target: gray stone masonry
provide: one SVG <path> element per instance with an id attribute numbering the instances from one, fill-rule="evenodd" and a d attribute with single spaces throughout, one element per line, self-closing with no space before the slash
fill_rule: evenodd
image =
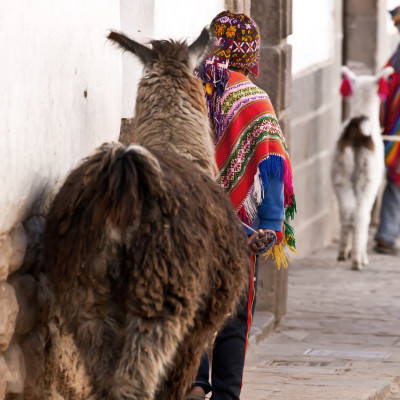
<path id="1" fill-rule="evenodd" d="M 336 244 L 306 257 L 294 257 L 289 268 L 289 290 L 287 313 L 276 331 L 262 341 L 255 340 L 263 331 L 256 325 L 246 361 L 242 396 L 242 400 L 315 400 L 361 400 L 400 399 L 400 257 L 380 255 L 370 252 L 370 264 L 362 271 L 351 271 L 349 262 L 341 263 L 336 261 L 337 249 Z"/>
<path id="2" fill-rule="evenodd" d="M 281 127 L 289 147 L 291 139 L 290 128 L 290 106 L 292 99 L 292 78 L 291 74 L 292 56 L 292 48 L 287 42 L 287 37 L 292 31 L 292 0 L 251 0 L 251 14 L 260 29 L 261 42 L 260 57 L 260 74 L 255 83 L 268 93 L 280 122 Z M 257 313 L 262 312 L 265 317 L 261 320 L 261 325 L 270 325 L 277 322 L 282 318 L 286 311 L 287 283 L 287 270 L 276 271 L 275 263 L 269 262 L 259 269 L 259 285 L 260 289 L 257 301 Z"/>
<path id="3" fill-rule="evenodd" d="M 375 71 L 383 66 L 387 56 L 386 51 L 387 40 L 386 25 L 386 0 L 348 0 L 344 2 L 344 30 L 343 55 L 344 63 L 353 68 L 360 73 L 375 73 Z"/>

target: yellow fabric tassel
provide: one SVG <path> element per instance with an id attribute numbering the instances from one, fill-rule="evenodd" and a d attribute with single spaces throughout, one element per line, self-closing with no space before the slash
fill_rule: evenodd
<path id="1" fill-rule="evenodd" d="M 214 87 L 212 84 L 207 83 L 205 86 L 205 87 L 207 94 L 211 95 L 213 93 Z"/>
<path id="2" fill-rule="evenodd" d="M 285 236 L 280 244 L 277 244 L 272 247 L 265 255 L 265 262 L 272 254 L 272 259 L 276 262 L 278 270 L 281 268 L 281 264 L 285 269 L 286 267 L 287 269 L 290 258 L 285 252 L 283 245 L 285 245 L 289 248 L 291 252 L 296 253 L 296 249 L 288 244 L 286 236 Z"/>

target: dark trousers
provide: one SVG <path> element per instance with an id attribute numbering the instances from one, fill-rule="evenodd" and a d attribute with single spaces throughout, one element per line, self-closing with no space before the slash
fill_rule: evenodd
<path id="1" fill-rule="evenodd" d="M 204 352 L 200 365 L 194 386 L 202 386 L 206 393 L 212 391 L 212 400 L 238 400 L 240 396 L 246 351 L 248 342 L 249 333 L 254 313 L 256 298 L 258 268 L 257 263 L 252 260 L 252 264 L 250 278 L 253 282 L 249 282 L 249 290 L 239 303 L 236 315 L 228 319 L 221 331 L 218 334 L 214 344 L 212 356 L 211 381 L 211 386 L 209 382 L 209 373 L 210 371 L 208 354 Z"/>

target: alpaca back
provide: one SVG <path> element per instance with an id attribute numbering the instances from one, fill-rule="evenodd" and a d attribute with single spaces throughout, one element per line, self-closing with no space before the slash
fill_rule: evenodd
<path id="1" fill-rule="evenodd" d="M 355 198 L 356 203 L 360 205 L 365 202 L 371 207 L 380 183 L 382 173 L 383 161 L 382 155 L 383 147 L 382 141 L 373 134 L 367 132 L 370 126 L 370 122 L 368 118 L 364 116 L 351 118 L 344 124 L 342 133 L 337 142 L 332 167 L 332 180 L 336 191 L 345 190 Z"/>
<path id="2" fill-rule="evenodd" d="M 44 270 L 50 281 L 65 323 L 74 338 L 88 375 L 95 399 L 122 400 L 127 390 L 134 394 L 130 397 L 151 399 L 157 389 L 169 392 L 166 398 L 182 398 L 193 379 L 204 347 L 229 314 L 233 313 L 248 281 L 248 267 L 249 257 L 245 235 L 226 195 L 214 182 L 189 161 L 172 153 L 154 151 L 135 144 L 126 148 L 120 144 L 105 144 L 69 175 L 53 202 L 48 215 L 45 241 Z M 140 397 L 144 391 L 148 397 Z"/>

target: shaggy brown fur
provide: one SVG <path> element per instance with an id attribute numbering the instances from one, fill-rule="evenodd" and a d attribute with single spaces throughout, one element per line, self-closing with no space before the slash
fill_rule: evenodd
<path id="1" fill-rule="evenodd" d="M 249 257 L 245 235 L 226 195 L 201 169 L 211 175 L 211 164 L 205 151 L 210 142 L 208 126 L 203 120 L 208 120 L 203 103 L 197 104 L 202 88 L 185 72 L 171 63 L 168 81 L 156 76 L 142 79 L 138 101 L 137 129 L 146 130 L 146 135 L 136 131 L 149 148 L 138 145 L 105 144 L 67 177 L 49 211 L 45 239 L 44 270 L 50 281 L 65 323 L 72 333 L 86 367 L 95 399 L 113 400 L 142 399 L 181 399 L 193 380 L 205 345 L 220 327 L 227 316 L 234 311 L 238 300 L 247 286 Z M 153 72 L 161 69 L 150 50 L 141 45 L 135 49 Z M 168 129 L 168 118 L 162 123 L 162 112 L 144 103 L 164 108 L 164 114 L 181 112 L 182 118 L 170 119 L 177 129 Z M 179 63 L 189 71 L 189 62 L 179 59 L 184 47 L 174 43 Z M 152 48 L 171 47 L 167 42 L 156 43 Z M 159 96 L 160 92 L 166 97 L 174 89 L 171 101 Z M 196 50 L 196 41 L 189 49 L 190 54 Z M 161 81 L 169 89 L 162 92 Z M 184 142 L 191 138 L 192 147 Z M 176 85 L 170 80 L 177 80 L 182 86 Z"/>
<path id="2" fill-rule="evenodd" d="M 157 389 L 162 391 L 160 398 L 180 399 L 193 378 L 205 343 L 221 325 L 228 314 L 234 311 L 234 306 L 247 281 L 248 254 L 245 244 L 246 240 L 227 197 L 213 182 L 182 157 L 166 153 L 148 152 L 141 147 L 133 145 L 127 149 L 122 145 L 103 145 L 98 152 L 70 174 L 54 201 L 49 214 L 46 235 L 45 269 L 61 305 L 67 325 L 72 331 L 87 368 L 96 399 L 152 399 Z"/>
<path id="3" fill-rule="evenodd" d="M 176 152 L 192 161 L 211 177 L 216 172 L 213 143 L 213 136 L 207 113 L 203 87 L 201 81 L 193 76 L 193 70 L 198 59 L 202 57 L 203 52 L 199 45 L 199 41 L 204 39 L 205 31 L 189 48 L 184 42 L 166 41 L 151 41 L 152 50 L 135 42 L 116 32 L 112 32 L 108 37 L 124 49 L 132 52 L 138 56 L 148 70 L 148 74 L 142 78 L 138 86 L 135 113 L 133 142 L 158 150 Z"/>
<path id="4" fill-rule="evenodd" d="M 349 123 L 343 132 L 337 143 L 338 148 L 342 153 L 348 145 L 356 149 L 363 147 L 368 149 L 374 152 L 375 146 L 373 140 L 371 136 L 366 136 L 362 131 L 360 126 L 362 122 L 368 120 L 365 116 L 354 117 Z"/>

